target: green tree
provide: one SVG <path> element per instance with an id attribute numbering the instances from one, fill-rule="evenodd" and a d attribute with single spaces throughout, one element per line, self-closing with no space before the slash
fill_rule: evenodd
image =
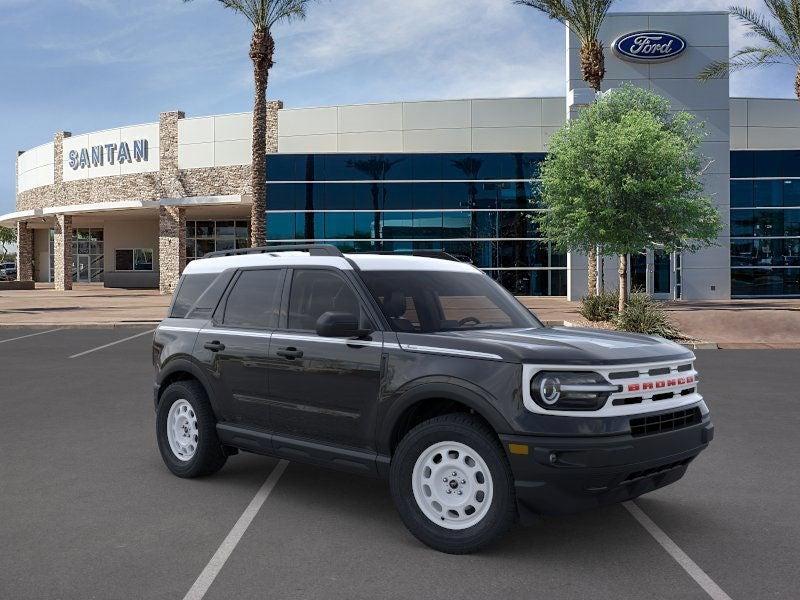
<path id="1" fill-rule="evenodd" d="M 714 243 L 721 228 L 720 216 L 708 198 L 704 197 L 701 178 L 707 162 L 697 152 L 705 132 L 686 112 L 671 113 L 668 100 L 629 84 L 604 94 L 592 105 L 554 134 L 549 143 L 549 152 L 541 170 L 542 202 L 547 211 L 535 216 L 546 238 L 562 251 L 586 251 L 600 244 L 608 254 L 619 255 L 620 312 L 627 302 L 627 255 L 649 248 L 692 252 Z"/>
<path id="2" fill-rule="evenodd" d="M 14 229 L 0 226 L 0 250 L 3 254 L 0 254 L 0 262 L 6 262 L 8 255 L 8 245 L 12 244 L 16 242 L 16 232 Z"/>
<path id="3" fill-rule="evenodd" d="M 599 31 L 608 12 L 615 0 L 513 0 L 515 4 L 532 7 L 544 13 L 549 17 L 562 23 L 580 40 L 580 67 L 583 80 L 596 92 L 600 92 L 602 81 L 605 75 L 603 44 L 599 39 Z M 588 263 L 588 294 L 594 296 L 597 286 L 597 247 L 586 248 Z"/>
<path id="4" fill-rule="evenodd" d="M 266 239 L 266 166 L 265 162 L 267 122 L 266 115 L 266 96 L 269 72 L 273 65 L 275 46 L 272 29 L 275 25 L 281 22 L 305 18 L 307 5 L 314 0 L 217 0 L 226 8 L 234 10 L 246 18 L 253 27 L 249 55 L 253 63 L 255 92 L 253 115 L 253 126 L 251 184 L 253 199 L 251 210 L 251 246 L 264 246 Z"/>
<path id="5" fill-rule="evenodd" d="M 758 40 L 758 45 L 748 45 L 738 50 L 726 61 L 714 61 L 700 73 L 699 78 L 705 80 L 727 76 L 729 72 L 775 64 L 790 64 L 796 68 L 795 89 L 796 98 L 800 99 L 800 0 L 765 0 L 769 18 L 747 7 L 734 6 L 730 8 L 730 13 L 745 25 L 747 31 L 747 35 Z"/>

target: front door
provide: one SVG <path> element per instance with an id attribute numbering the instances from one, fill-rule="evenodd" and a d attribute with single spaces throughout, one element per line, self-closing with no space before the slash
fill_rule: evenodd
<path id="1" fill-rule="evenodd" d="M 653 263 L 652 276 L 653 280 L 652 289 L 652 296 L 659 299 L 667 299 L 671 298 L 672 292 L 671 282 L 672 270 L 672 263 L 670 254 L 660 249 L 653 250 Z"/>
<path id="2" fill-rule="evenodd" d="M 87 283 L 91 281 L 90 274 L 90 257 L 87 255 L 79 255 L 77 258 L 77 281 L 80 282 L 87 282 Z"/>
<path id="3" fill-rule="evenodd" d="M 270 337 L 278 321 L 278 314 L 285 270 L 279 268 L 242 270 L 234 279 L 228 292 L 218 307 L 210 324 L 199 332 L 196 344 L 196 353 L 207 369 L 222 420 L 248 426 L 267 427 L 269 422 L 269 408 L 267 402 L 267 360 Z"/>
<path id="4" fill-rule="evenodd" d="M 647 282 L 648 278 L 647 265 L 647 254 L 643 252 L 630 255 L 630 291 L 643 293 L 647 291 Z"/>
<path id="5" fill-rule="evenodd" d="M 356 315 L 364 326 L 373 329 L 365 304 L 350 281 L 339 271 L 321 268 L 294 269 L 292 274 L 286 315 L 282 316 L 282 327 L 273 334 L 269 351 L 269 381 L 270 417 L 273 430 L 279 435 L 317 441 L 322 443 L 374 450 L 373 438 L 379 388 L 384 333 L 375 331 L 365 340 L 319 337 L 315 330 L 317 319 L 326 312 L 343 312 Z"/>

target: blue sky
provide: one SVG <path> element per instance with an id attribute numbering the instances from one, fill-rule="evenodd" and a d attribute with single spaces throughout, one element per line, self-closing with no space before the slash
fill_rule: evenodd
<path id="1" fill-rule="evenodd" d="M 212 0 L 84 0 L 0 0 L 0 214 L 14 210 L 14 167 L 16 151 L 50 141 L 55 131 L 65 129 L 77 133 L 158 120 L 158 112 L 180 108 L 190 116 L 251 110 L 252 76 L 248 55 L 249 31 L 246 20 Z M 412 99 L 564 94 L 564 28 L 529 8 L 512 5 L 510 0 L 322 0 L 310 7 L 308 20 L 277 29 L 276 65 L 270 75 L 269 97 L 281 99 L 290 107 Z M 793 97 L 791 69 L 781 67 L 734 76 L 732 94 Z M 658 10 L 722 10 L 728 0 L 660 0 Z M 652 0 L 619 0 L 613 10 L 649 10 Z M 733 46 L 742 44 L 741 32 L 734 29 Z M 747 4 L 761 9 L 761 1 L 747 0 Z"/>

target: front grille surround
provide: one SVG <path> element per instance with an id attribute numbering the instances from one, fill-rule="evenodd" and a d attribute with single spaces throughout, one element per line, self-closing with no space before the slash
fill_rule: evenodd
<path id="1" fill-rule="evenodd" d="M 532 412 L 551 415 L 604 417 L 611 416 L 636 415 L 684 407 L 702 402 L 702 397 L 698 392 L 698 375 L 694 367 L 694 357 L 677 360 L 616 365 L 596 365 L 565 366 L 523 364 L 523 399 L 525 407 Z M 617 386 L 618 390 L 610 395 L 604 406 L 598 410 L 576 411 L 547 410 L 538 405 L 530 396 L 530 383 L 539 371 L 589 371 L 597 373 L 604 377 L 609 383 Z M 655 387 L 660 383 L 672 382 L 674 384 Z"/>

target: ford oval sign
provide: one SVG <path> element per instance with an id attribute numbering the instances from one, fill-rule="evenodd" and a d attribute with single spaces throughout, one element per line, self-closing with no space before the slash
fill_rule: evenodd
<path id="1" fill-rule="evenodd" d="M 656 62 L 674 59 L 685 51 L 687 44 L 683 38 L 672 33 L 653 31 L 645 31 L 626 34 L 616 39 L 613 45 L 613 50 L 617 55 L 626 60 L 640 62 Z"/>

